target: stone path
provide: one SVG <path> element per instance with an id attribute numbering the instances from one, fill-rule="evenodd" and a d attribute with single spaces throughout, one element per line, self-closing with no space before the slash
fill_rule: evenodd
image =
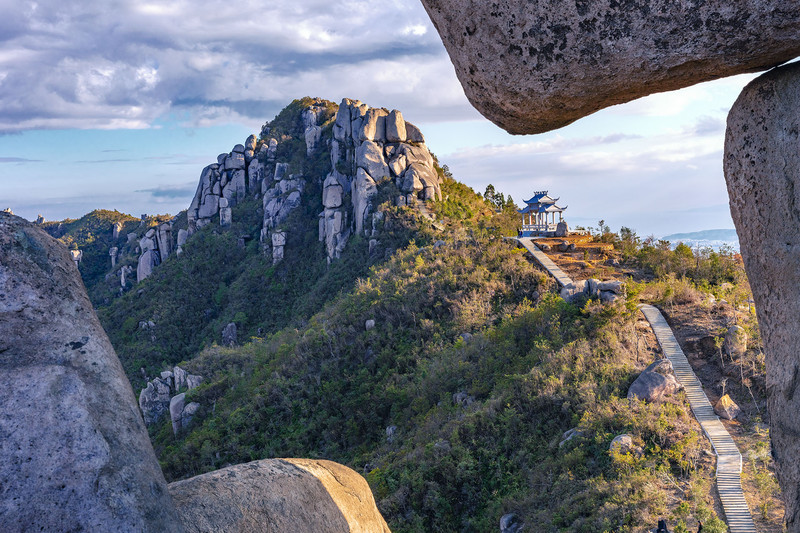
<path id="1" fill-rule="evenodd" d="M 693 412 L 704 432 L 711 442 L 717 456 L 716 478 L 718 490 L 729 528 L 731 533 L 755 533 L 756 529 L 741 487 L 742 458 L 735 443 L 713 410 L 712 406 L 703 390 L 701 383 L 693 371 L 670 327 L 658 309 L 651 305 L 642 304 L 639 307 L 652 327 L 664 354 L 672 363 L 676 377 L 683 386 Z"/>
<path id="2" fill-rule="evenodd" d="M 518 242 L 529 251 L 540 264 L 544 268 L 554 277 L 561 287 L 572 283 L 572 280 L 542 251 L 536 246 L 531 238 L 525 237 L 510 237 Z"/>

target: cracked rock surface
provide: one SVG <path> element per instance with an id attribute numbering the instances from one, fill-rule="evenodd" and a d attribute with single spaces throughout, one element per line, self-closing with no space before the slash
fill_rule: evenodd
<path id="1" fill-rule="evenodd" d="M 78 272 L 65 247 L 36 226 L 7 213 L 0 213 L 0 457 L 0 523 L 5 531 L 118 531 L 183 532 L 131 389 L 121 365 L 90 304 Z"/>
<path id="2" fill-rule="evenodd" d="M 539 133 L 561 127 L 595 111 L 657 92 L 672 90 L 734 74 L 765 70 L 800 55 L 800 3 L 781 0 L 544 0 L 533 2 L 525 0 L 421 0 L 444 43 L 466 94 L 473 106 L 499 126 L 514 134 Z"/>

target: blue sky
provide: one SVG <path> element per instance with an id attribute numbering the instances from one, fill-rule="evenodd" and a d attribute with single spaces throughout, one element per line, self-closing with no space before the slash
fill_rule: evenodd
<path id="1" fill-rule="evenodd" d="M 308 95 L 339 101 L 344 97 L 359 99 L 372 106 L 401 109 L 406 119 L 421 126 L 429 147 L 457 178 L 481 192 L 489 182 L 519 202 L 535 190 L 548 189 L 570 206 L 565 217 L 574 225 L 594 225 L 602 218 L 614 229 L 627 225 L 646 235 L 732 227 L 722 170 L 725 115 L 743 86 L 755 76 L 739 76 L 649 97 L 598 112 L 558 131 L 532 136 L 510 136 L 479 115 L 467 102 L 443 47 L 420 3 L 415 0 L 389 0 L 326 2 L 317 0 L 220 2 L 207 0 L 160 2 L 107 0 L 96 5 L 76 0 L 0 1 L 0 208 L 8 207 L 30 220 L 40 213 L 50 220 L 79 216 L 95 208 L 116 209 L 134 214 L 175 213 L 188 206 L 203 167 L 256 131 L 292 99 Z"/>

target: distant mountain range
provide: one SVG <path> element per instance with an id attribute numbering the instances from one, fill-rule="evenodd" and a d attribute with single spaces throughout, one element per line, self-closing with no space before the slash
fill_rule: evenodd
<path id="1" fill-rule="evenodd" d="M 675 245 L 681 242 L 693 247 L 698 246 L 708 246 L 718 250 L 722 246 L 730 246 L 738 250 L 739 246 L 738 236 L 735 229 L 712 229 L 685 233 L 678 233 L 664 236 L 663 239 L 669 241 Z"/>

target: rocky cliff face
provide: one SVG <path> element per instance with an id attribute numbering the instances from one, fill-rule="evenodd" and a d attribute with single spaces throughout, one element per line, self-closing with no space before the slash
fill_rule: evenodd
<path id="1" fill-rule="evenodd" d="M 130 386 L 112 346 L 97 319 L 75 265 L 65 247 L 38 228 L 17 217 L 0 213 L 0 418 L 0 449 L 3 459 L 0 469 L 0 522 L 4 531 L 182 531 Z"/>

